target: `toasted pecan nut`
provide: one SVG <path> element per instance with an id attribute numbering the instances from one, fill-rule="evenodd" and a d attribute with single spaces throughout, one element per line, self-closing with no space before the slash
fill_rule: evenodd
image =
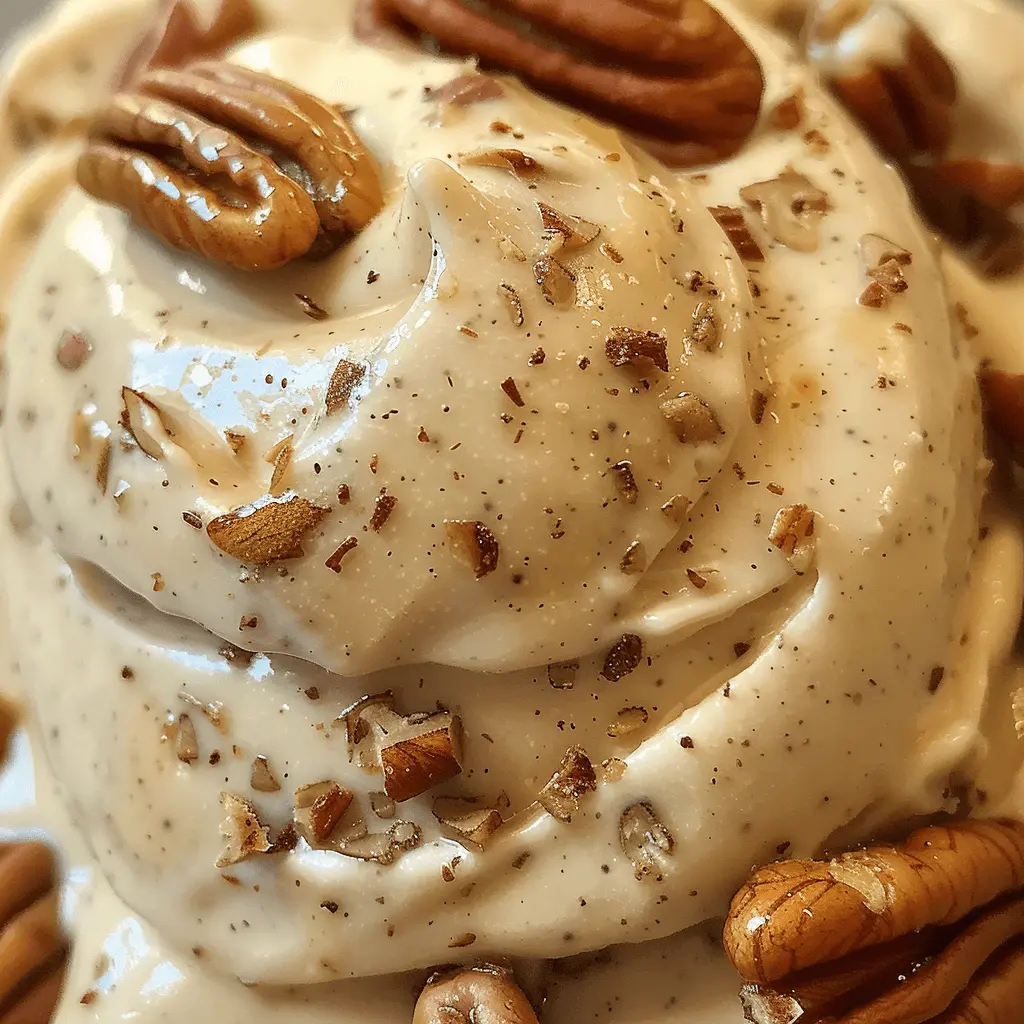
<path id="1" fill-rule="evenodd" d="M 219 57 L 234 43 L 256 32 L 259 28 L 259 19 L 250 0 L 221 0 L 213 18 L 207 25 L 201 25 L 190 0 L 164 0 L 158 16 L 127 57 L 118 85 L 122 87 L 146 69 L 161 67 L 179 67 L 196 60 Z"/>
<path id="2" fill-rule="evenodd" d="M 144 74 L 132 92 L 118 94 L 92 125 L 92 141 L 78 164 L 78 183 L 98 199 L 125 208 L 136 220 L 178 248 L 194 251 L 213 261 L 246 270 L 273 269 L 306 254 L 325 255 L 362 228 L 382 208 L 383 200 L 377 167 L 343 117 L 306 93 L 278 80 L 225 63 L 201 63 L 185 71 L 160 69 Z"/>
<path id="3" fill-rule="evenodd" d="M 997 210 L 1004 211 L 1024 202 L 1024 164 L 994 163 L 989 161 L 973 159 L 944 161 L 936 169 L 936 175 L 940 180 L 974 193 L 983 203 Z"/>
<path id="4" fill-rule="evenodd" d="M 497 966 L 483 964 L 431 977 L 419 997 L 413 1015 L 413 1024 L 463 1024 L 468 1021 L 477 1024 L 537 1024 L 537 1017 L 529 1001 L 516 983 L 511 971 Z"/>
<path id="5" fill-rule="evenodd" d="M 0 846 L 0 1024 L 45 1024 L 55 1007 L 63 978 L 66 943 L 60 926 L 53 857 L 48 848 L 37 842 Z"/>
<path id="6" fill-rule="evenodd" d="M 882 148 L 897 159 L 917 154 L 941 155 L 946 149 L 953 133 L 953 113 L 957 98 L 957 75 L 936 46 L 903 9 L 888 0 L 819 0 L 809 19 L 807 33 L 809 56 L 850 111 L 864 124 Z M 871 40 L 884 40 L 885 45 L 870 50 Z"/>
<path id="7" fill-rule="evenodd" d="M 487 67 L 515 72 L 540 89 L 627 128 L 665 160 L 680 166 L 720 159 L 736 151 L 751 132 L 759 114 L 764 79 L 756 56 L 729 23 L 704 0 L 653 3 L 649 0 L 506 0 L 366 0 L 377 11 L 378 21 L 387 19 L 438 40 L 446 50 L 479 56 Z"/>
<path id="8" fill-rule="evenodd" d="M 1018 451 L 1024 452 L 1024 374 L 1006 372 L 987 367 L 978 374 L 986 413 L 993 428 Z"/>
<path id="9" fill-rule="evenodd" d="M 974 1004 L 1016 985 L 1016 966 L 993 958 L 1007 943 L 1024 937 L 1024 823 L 1008 821 L 965 821 L 952 826 L 923 829 L 900 846 L 874 847 L 846 854 L 830 862 L 790 861 L 760 869 L 735 897 L 724 932 L 725 950 L 748 985 L 743 994 L 751 1021 L 828 1020 L 843 1024 L 916 1024 L 938 1020 L 954 1004 Z M 950 1016 L 950 1023 L 974 1018 Z"/>
<path id="10" fill-rule="evenodd" d="M 848 854 L 833 862 L 789 861 L 759 869 L 734 898 L 725 927 L 725 948 L 746 981 L 767 984 L 800 970 L 934 926 L 953 924 L 1001 895 L 1024 888 L 1024 823 L 997 821 L 966 821 L 953 826 L 928 828 L 916 833 L 902 846 L 874 847 Z M 861 890 L 848 884 L 851 875 L 841 869 L 848 864 L 866 881 L 876 878 L 880 902 L 874 906 Z M 813 905 L 813 916 L 804 912 Z"/>

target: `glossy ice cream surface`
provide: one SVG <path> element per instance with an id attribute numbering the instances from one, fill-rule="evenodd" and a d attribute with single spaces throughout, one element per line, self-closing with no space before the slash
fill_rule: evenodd
<path id="1" fill-rule="evenodd" d="M 806 855 L 838 831 L 855 839 L 896 819 L 953 807 L 950 775 L 973 755 L 990 754 L 991 794 L 1012 788 L 1007 662 L 1020 608 L 1021 543 L 1014 519 L 990 499 L 978 542 L 989 463 L 983 456 L 973 351 L 947 291 L 949 274 L 904 195 L 899 181 L 778 38 L 723 4 L 759 53 L 769 85 L 765 109 L 802 86 L 807 117 L 829 147 L 765 126 L 736 159 L 695 178 L 658 167 L 613 132 L 506 83 L 501 97 L 459 108 L 435 98 L 464 64 L 361 46 L 347 37 L 345 4 L 267 5 L 268 31 L 232 58 L 353 111 L 353 126 L 381 164 L 388 205 L 375 222 L 335 258 L 266 275 L 235 275 L 163 246 L 72 187 L 73 143 L 17 158 L 0 192 L 1 229 L 18 281 L 6 301 L 3 522 L 10 684 L 31 710 L 41 804 L 77 833 L 68 862 L 94 867 L 78 879 L 77 955 L 62 1019 L 114 1020 L 145 1005 L 153 1020 L 177 1019 L 218 1001 L 218 1018 L 405 1020 L 421 974 L 393 976 L 461 958 L 514 957 L 528 986 L 548 989 L 551 1021 L 663 959 L 711 958 L 702 922 L 719 915 L 748 868 L 783 851 Z M 398 712 L 457 712 L 465 729 L 462 776 L 396 809 L 423 841 L 388 865 L 346 857 L 338 848 L 360 822 L 382 833 L 397 821 L 372 812 L 370 794 L 384 787 L 351 760 L 340 714 L 365 694 L 393 691 Z M 222 793 L 240 795 L 275 834 L 290 818 L 297 788 L 336 779 L 357 801 L 326 848 L 253 858 L 222 868 Z M 253 568 L 219 550 L 196 528 L 270 495 L 273 455 L 289 435 L 295 450 L 279 500 L 302 500 L 326 512 L 302 539 L 304 557 Z M 788 248 L 755 226 L 766 261 L 745 267 L 707 209 L 791 167 L 827 194 L 828 212 L 805 218 L 809 251 Z M 145 4 L 70 5 L 29 42 L 21 68 L 69 65 L 108 18 L 132 36 Z M 619 1003 L 617 1020 L 656 1016 L 674 998 L 669 1019 L 737 1020 L 732 985 L 668 971 L 653 1007 Z M 550 240 L 537 203 L 580 218 L 601 233 L 560 258 L 575 274 L 575 302 L 549 303 L 532 266 Z M 865 280 L 857 242 L 877 233 L 910 252 L 909 287 L 883 310 L 857 304 Z M 445 838 L 432 812 L 434 795 L 480 796 L 507 819 L 482 853 Z M 572 744 L 586 750 L 599 775 L 568 823 L 534 801 Z M 658 872 L 639 879 L 619 819 L 638 803 L 648 804 L 673 840 Z M 659 410 L 679 392 L 698 394 L 715 411 L 722 433 L 705 445 L 680 443 Z M 154 429 L 158 459 L 121 442 L 122 387 L 141 393 L 175 426 L 169 436 Z M 669 370 L 611 364 L 604 341 L 617 328 L 664 332 Z M 500 544 L 496 570 L 480 578 L 455 555 L 445 524 L 485 522 Z M 988 352 L 1001 352 L 1001 303 L 1019 301 L 1020 283 L 968 283 Z M 814 513 L 813 555 L 791 560 L 769 538 L 780 509 L 805 504 Z M 85 117 L 100 96 L 12 67 L 12 91 L 48 83 L 43 99 L 69 118 Z M 513 145 L 541 163 L 536 178 L 474 164 L 471 153 Z M 326 413 L 331 374 L 343 359 L 366 366 L 357 400 Z M 720 346 L 685 344 L 698 302 L 710 303 L 720 322 Z M 617 680 L 604 663 L 623 635 L 643 644 L 638 666 Z M 540 962 L 626 943 L 583 975 Z M 171 725 L 190 714 L 199 759 L 179 760 Z M 280 789 L 253 791 L 254 759 L 266 757 Z M 90 347 L 70 371 L 57 359 L 72 333 Z M 398 502 L 379 530 L 369 528 L 382 488 Z M 334 573 L 325 563 L 350 535 L 359 542 Z M 25 217 L 53 210 L 30 244 Z M 327 314 L 311 319 L 295 296 L 307 294 Z"/>

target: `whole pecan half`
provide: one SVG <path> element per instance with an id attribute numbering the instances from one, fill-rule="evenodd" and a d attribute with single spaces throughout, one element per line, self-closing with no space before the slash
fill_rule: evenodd
<path id="1" fill-rule="evenodd" d="M 916 832 L 903 845 L 868 847 L 828 861 L 787 861 L 759 869 L 734 898 L 724 933 L 725 950 L 747 984 L 741 994 L 750 1020 L 769 1024 L 827 1020 L 840 1024 L 948 1024 L 970 1020 L 1013 1021 L 1024 997 L 1024 823 L 1009 821 L 966 821 Z M 990 1015 L 970 1016 L 980 1006 Z"/>
<path id="2" fill-rule="evenodd" d="M 590 0 L 364 0 L 363 22 L 378 26 L 389 23 L 437 41 L 447 51 L 478 56 L 486 67 L 514 72 L 542 91 L 628 129 L 666 162 L 680 166 L 712 161 L 735 153 L 752 130 L 759 115 L 764 78 L 757 57 L 731 25 L 705 0 L 605 0 L 596 4 Z"/>
<path id="3" fill-rule="evenodd" d="M 118 84 L 122 87 L 146 69 L 161 67 L 179 67 L 196 60 L 219 57 L 234 43 L 256 32 L 259 27 L 259 20 L 250 0 L 221 0 L 211 22 L 202 24 L 189 0 L 164 0 L 155 20 L 142 36 L 126 60 Z"/>
<path id="4" fill-rule="evenodd" d="M 55 1009 L 61 990 L 65 969 L 66 940 L 60 926 L 53 857 L 48 848 L 39 843 L 21 843 L 0 846 L 0 1021 L 48 1021 Z"/>
<path id="5" fill-rule="evenodd" d="M 944 152 L 953 134 L 953 113 L 958 94 L 956 74 L 939 49 L 902 8 L 888 0 L 819 0 L 808 19 L 807 38 L 808 54 L 844 104 L 861 120 L 884 150 L 897 159 L 923 153 L 935 156 Z M 885 39 L 885 46 L 872 49 L 870 40 Z"/>
<path id="6" fill-rule="evenodd" d="M 172 245 L 243 270 L 273 269 L 303 255 L 326 255 L 365 226 L 384 205 L 377 167 L 343 116 L 314 97 L 282 81 L 223 62 L 196 63 L 187 70 L 156 69 L 143 74 L 130 92 L 120 92 L 92 123 L 90 144 L 78 163 L 78 184 L 101 201 L 125 208 L 134 219 Z"/>

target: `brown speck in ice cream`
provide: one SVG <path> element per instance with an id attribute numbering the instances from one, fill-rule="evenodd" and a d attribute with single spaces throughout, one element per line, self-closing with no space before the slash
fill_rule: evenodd
<path id="1" fill-rule="evenodd" d="M 525 407 L 525 402 L 514 379 L 511 376 L 504 379 L 501 383 L 501 388 L 506 395 L 513 403 L 516 407 Z"/>
<path id="2" fill-rule="evenodd" d="M 667 340 L 664 335 L 651 331 L 639 331 L 626 327 L 615 327 L 607 337 L 605 345 L 606 356 L 614 367 L 621 367 L 627 365 L 642 368 L 651 363 L 659 369 L 667 372 L 669 368 L 667 352 Z"/>

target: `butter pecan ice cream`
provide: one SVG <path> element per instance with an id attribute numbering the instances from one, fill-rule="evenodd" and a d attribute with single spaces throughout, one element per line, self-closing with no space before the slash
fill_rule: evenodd
<path id="1" fill-rule="evenodd" d="M 415 1020 L 444 1020 L 513 985 L 507 1019 L 735 1022 L 743 1015 L 713 925 L 753 866 L 845 847 L 935 815 L 1015 811 L 1014 655 L 1022 586 L 1022 545 L 1004 439 L 985 446 L 977 367 L 1017 374 L 1007 313 L 1024 293 L 1019 275 L 991 281 L 936 241 L 886 157 L 790 44 L 739 4 L 611 3 L 580 21 L 578 5 L 510 4 L 486 44 L 464 36 L 462 2 L 174 4 L 158 18 L 144 0 L 66 1 L 7 58 L 0 160 L 4 405 L 0 482 L 4 687 L 26 712 L 1 804 L 12 837 L 45 824 L 64 851 L 74 952 L 58 1020 L 408 1021 L 429 972 L 456 963 L 478 971 L 428 984 Z M 501 47 L 527 30 L 539 59 L 526 70 Z M 1001 31 L 1024 41 L 1022 15 L 1000 7 Z M 660 18 L 675 47 L 648 53 Z"/>

